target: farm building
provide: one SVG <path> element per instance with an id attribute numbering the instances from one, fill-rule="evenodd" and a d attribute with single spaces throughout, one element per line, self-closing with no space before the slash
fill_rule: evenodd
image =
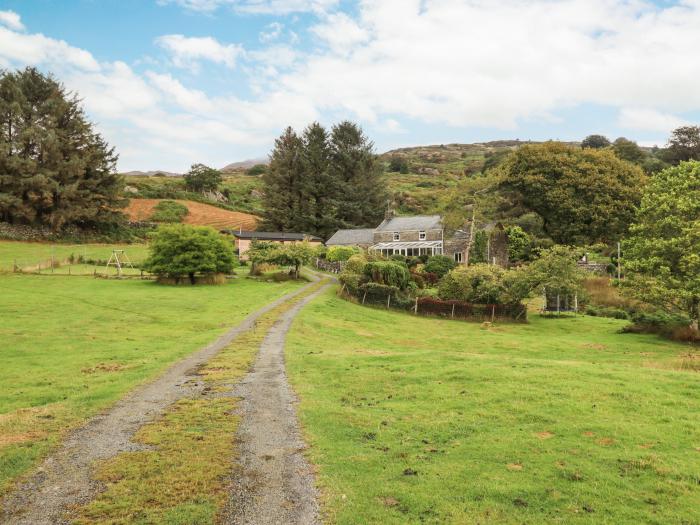
<path id="1" fill-rule="evenodd" d="M 273 242 L 283 244 L 295 243 L 307 241 L 312 245 L 319 245 L 323 242 L 321 238 L 315 236 L 302 233 L 276 232 L 242 231 L 243 230 L 227 230 L 224 232 L 234 237 L 234 244 L 240 260 L 244 261 L 247 260 L 246 252 L 249 250 L 253 241 L 260 241 Z"/>

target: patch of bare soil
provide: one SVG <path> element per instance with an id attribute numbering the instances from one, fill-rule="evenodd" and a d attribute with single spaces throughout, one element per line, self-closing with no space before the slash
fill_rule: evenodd
<path id="1" fill-rule="evenodd" d="M 122 452 L 139 450 L 143 447 L 131 441 L 136 431 L 162 413 L 168 406 L 182 398 L 200 393 L 204 386 L 197 374 L 198 368 L 230 344 L 240 334 L 252 328 L 259 317 L 303 291 L 303 287 L 271 303 L 251 314 L 237 326 L 226 333 L 213 343 L 173 365 L 155 381 L 138 388 L 124 398 L 108 411 L 93 418 L 87 424 L 73 432 L 59 449 L 44 461 L 36 472 L 0 502 L 0 523 L 10 525 L 56 525 L 70 522 L 69 508 L 89 502 L 102 487 L 94 479 L 93 467 L 96 462 L 113 457 Z"/>

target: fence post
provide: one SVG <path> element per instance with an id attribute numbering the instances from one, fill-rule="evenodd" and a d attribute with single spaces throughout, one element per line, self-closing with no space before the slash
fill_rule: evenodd
<path id="1" fill-rule="evenodd" d="M 389 292 L 387 299 L 387 309 L 391 308 L 390 307 L 391 294 Z"/>
<path id="2" fill-rule="evenodd" d="M 495 318 L 495 304 L 493 304 L 492 307 L 492 311 L 491 322 L 494 322 Z"/>
<path id="3" fill-rule="evenodd" d="M 415 298 L 414 314 L 417 315 L 418 309 L 418 297 Z"/>
<path id="4" fill-rule="evenodd" d="M 367 295 L 367 291 L 365 291 L 363 297 L 362 301 L 362 305 L 366 304 L 365 303 L 366 295 Z"/>
<path id="5" fill-rule="evenodd" d="M 455 306 L 454 302 L 452 305 L 451 316 L 451 318 L 454 318 Z"/>

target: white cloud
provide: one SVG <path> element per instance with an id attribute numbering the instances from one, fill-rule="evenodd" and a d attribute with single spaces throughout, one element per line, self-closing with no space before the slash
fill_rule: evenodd
<path id="1" fill-rule="evenodd" d="M 623 108 L 620 112 L 618 120 L 619 124 L 623 127 L 635 130 L 661 132 L 667 134 L 674 129 L 678 127 L 691 124 L 687 120 L 672 114 L 659 111 L 647 108 Z"/>
<path id="2" fill-rule="evenodd" d="M 196 69 L 200 61 L 205 60 L 225 65 L 230 68 L 235 67 L 237 58 L 243 53 L 243 48 L 236 44 L 222 44 L 212 37 L 186 37 L 180 34 L 173 34 L 160 36 L 154 42 L 171 54 L 173 64 L 181 68 Z"/>
<path id="3" fill-rule="evenodd" d="M 556 111 L 582 104 L 650 108 L 669 113 L 700 110 L 700 64 L 695 55 L 700 46 L 700 2 L 693 0 L 663 9 L 647 2 L 603 0 L 505 0 L 498 2 L 476 0 L 362 0 L 356 17 L 340 14 L 326 16 L 313 29 L 325 47 L 300 61 L 298 67 L 270 87 L 313 101 L 318 109 L 338 111 L 374 123 L 387 114 L 455 126 L 483 126 L 513 129 L 521 119 L 551 119 Z"/>
<path id="4" fill-rule="evenodd" d="M 0 11 L 0 25 L 4 25 L 10 29 L 17 31 L 23 31 L 25 28 L 21 21 L 20 16 L 16 12 L 9 10 L 5 11 Z"/>
<path id="5" fill-rule="evenodd" d="M 266 28 L 268 30 L 260 32 L 259 37 L 260 42 L 269 42 L 278 39 L 281 34 L 284 27 L 280 22 L 274 22 L 267 25 Z"/>
<path id="6" fill-rule="evenodd" d="M 343 53 L 351 51 L 354 47 L 359 45 L 367 41 L 369 37 L 369 33 L 367 29 L 362 27 L 354 20 L 344 13 L 335 13 L 327 16 L 324 22 L 312 27 L 311 31 L 316 35 L 334 51 Z"/>
<path id="7" fill-rule="evenodd" d="M 26 34 L 22 32 L 14 31 L 4 27 L 0 27 L 0 66 L 9 67 L 16 63 L 24 65 L 37 66 L 48 64 L 59 64 L 63 70 L 66 66 L 84 70 L 93 71 L 99 70 L 99 64 L 89 52 L 69 45 L 65 41 L 49 38 L 41 34 Z"/>

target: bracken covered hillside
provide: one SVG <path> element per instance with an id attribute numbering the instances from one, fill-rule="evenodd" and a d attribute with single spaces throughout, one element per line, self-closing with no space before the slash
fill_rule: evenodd
<path id="1" fill-rule="evenodd" d="M 188 224 L 210 226 L 219 229 L 231 228 L 232 229 L 255 230 L 258 222 L 258 217 L 250 214 L 230 211 L 210 205 L 186 200 L 176 200 L 188 208 L 189 213 L 183 221 Z M 128 208 L 125 210 L 131 221 L 148 221 L 160 199 L 131 199 Z"/>

